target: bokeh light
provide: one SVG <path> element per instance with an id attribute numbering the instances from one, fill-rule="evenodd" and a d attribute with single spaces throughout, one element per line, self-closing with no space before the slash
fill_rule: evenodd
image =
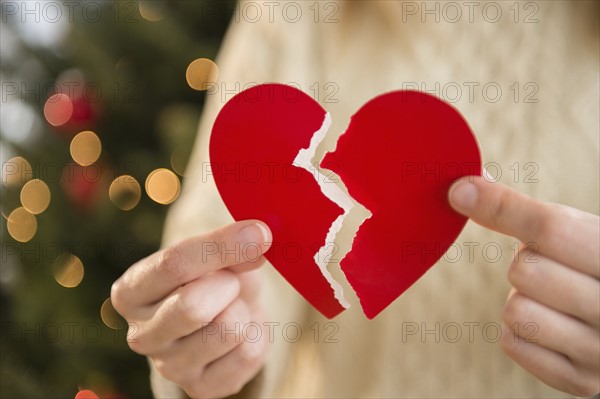
<path id="1" fill-rule="evenodd" d="M 148 176 L 145 183 L 146 192 L 151 199 L 160 204 L 169 204 L 176 200 L 180 192 L 180 183 L 179 179 L 175 173 L 165 168 L 160 168 L 151 172 Z"/>
<path id="2" fill-rule="evenodd" d="M 153 0 L 151 1 L 139 1 L 139 12 L 142 17 L 147 20 L 151 22 L 155 22 L 164 19 L 166 12 L 166 2 L 157 0 Z"/>
<path id="3" fill-rule="evenodd" d="M 123 210 L 131 210 L 138 204 L 141 198 L 141 189 L 140 185 L 136 179 L 129 175 L 123 175 L 116 178 L 111 184 L 109 188 L 109 198 L 116 206 Z"/>
<path id="4" fill-rule="evenodd" d="M 74 161 L 83 166 L 87 166 L 93 164 L 99 157 L 101 153 L 101 142 L 98 136 L 93 131 L 82 131 L 73 138 L 70 145 L 70 153 Z"/>
<path id="5" fill-rule="evenodd" d="M 48 98 L 44 106 L 44 115 L 49 124 L 56 127 L 66 124 L 72 117 L 74 109 L 72 101 L 66 94 L 59 93 L 53 95 Z"/>
<path id="6" fill-rule="evenodd" d="M 14 187 L 26 182 L 32 178 L 32 170 L 31 166 L 27 160 L 22 157 L 17 156 L 9 160 L 2 165 L 2 180 L 4 185 L 8 187 Z"/>
<path id="7" fill-rule="evenodd" d="M 33 145 L 40 138 L 42 131 L 42 125 L 40 117 L 32 105 L 22 101 L 12 100 L 3 100 L 2 105 L 2 118 L 0 118 L 0 130 L 2 133 L 2 138 L 12 142 L 20 146 L 25 147 Z"/>
<path id="8" fill-rule="evenodd" d="M 82 261 L 75 255 L 67 253 L 61 256 L 54 265 L 54 276 L 56 281 L 62 286 L 68 288 L 73 288 L 79 285 L 83 278 L 84 274 L 84 267 Z"/>
<path id="9" fill-rule="evenodd" d="M 214 62 L 206 58 L 199 58 L 190 63 L 186 71 L 186 79 L 188 84 L 192 89 L 200 91 L 207 90 L 210 86 L 215 84 L 218 78 L 218 67 Z"/>
<path id="10" fill-rule="evenodd" d="M 107 298 L 102 304 L 100 312 L 101 318 L 105 325 L 112 329 L 120 329 L 124 325 L 121 317 L 116 311 L 112 305 L 111 299 Z"/>
<path id="11" fill-rule="evenodd" d="M 50 191 L 46 183 L 39 179 L 33 179 L 26 183 L 21 190 L 20 197 L 21 203 L 26 210 L 33 214 L 40 214 L 48 207 L 51 197 Z"/>
<path id="12" fill-rule="evenodd" d="M 21 206 L 10 213 L 7 220 L 7 229 L 9 233 L 16 241 L 23 242 L 27 242 L 31 240 L 37 231 L 37 221 L 34 215 Z"/>

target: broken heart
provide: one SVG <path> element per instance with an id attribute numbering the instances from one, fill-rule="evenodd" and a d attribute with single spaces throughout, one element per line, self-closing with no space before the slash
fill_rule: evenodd
<path id="1" fill-rule="evenodd" d="M 214 124 L 210 141 L 211 168 L 219 193 L 235 220 L 256 219 L 264 221 L 273 232 L 273 244 L 265 256 L 290 284 L 325 316 L 332 318 L 349 306 L 344 298 L 341 285 L 335 281 L 327 267 L 335 239 L 347 216 L 362 206 L 371 213 L 358 228 L 350 249 L 340 262 L 341 269 L 359 298 L 366 316 L 372 319 L 421 277 L 450 247 L 466 223 L 466 218 L 453 211 L 447 201 L 447 192 L 453 181 L 462 176 L 481 174 L 481 162 L 477 143 L 466 122 L 455 109 L 435 97 L 415 91 L 397 91 L 384 94 L 369 101 L 353 116 L 347 129 L 339 138 L 336 149 L 326 154 L 323 160 L 314 159 L 317 147 L 327 134 L 331 121 L 329 114 L 308 95 L 293 87 L 279 84 L 265 84 L 250 88 L 236 95 L 222 108 Z"/>

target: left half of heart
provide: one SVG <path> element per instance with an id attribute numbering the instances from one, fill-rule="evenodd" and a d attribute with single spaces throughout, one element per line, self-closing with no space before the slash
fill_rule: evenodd
<path id="1" fill-rule="evenodd" d="M 352 204 L 344 197 L 342 206 L 328 198 L 321 189 L 318 178 L 323 178 L 312 162 L 308 149 L 317 144 L 318 132 L 324 135 L 328 127 L 329 116 L 321 106 L 305 93 L 287 85 L 269 84 L 252 87 L 236 95 L 225 104 L 215 121 L 210 140 L 210 166 L 219 192 L 227 208 L 235 220 L 257 219 L 266 223 L 272 231 L 273 243 L 265 256 L 278 271 L 306 300 L 327 317 L 332 318 L 349 306 L 343 298 L 341 287 L 333 278 L 317 254 L 330 239 L 332 226 L 345 214 L 345 208 Z M 299 164 L 304 160 L 312 165 L 304 167 Z M 299 155 L 304 148 L 304 157 Z M 245 250 L 241 248 L 242 257 Z"/>

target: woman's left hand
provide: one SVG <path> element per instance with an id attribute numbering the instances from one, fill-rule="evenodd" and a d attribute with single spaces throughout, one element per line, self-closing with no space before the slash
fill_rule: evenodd
<path id="1" fill-rule="evenodd" d="M 517 238 L 524 244 L 508 270 L 508 278 L 513 287 L 502 312 L 503 328 L 502 342 L 504 350 L 515 361 L 546 384 L 565 392 L 579 396 L 590 396 L 600 392 L 600 220 L 598 216 L 565 206 L 540 202 L 499 183 L 489 182 L 482 178 L 470 176 L 457 180 L 449 191 L 449 200 L 454 209 L 482 226 Z"/>

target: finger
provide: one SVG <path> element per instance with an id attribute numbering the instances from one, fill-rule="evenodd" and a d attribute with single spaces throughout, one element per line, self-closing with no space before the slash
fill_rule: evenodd
<path id="1" fill-rule="evenodd" d="M 502 233 L 516 237 L 525 242 L 534 241 L 537 237 L 537 228 L 544 214 L 541 204 L 527 196 L 499 183 L 486 182 L 484 178 L 475 176 L 470 176 L 458 180 L 451 187 L 449 193 L 449 201 L 453 208 L 471 219 L 477 223 Z"/>
<path id="2" fill-rule="evenodd" d="M 240 283 L 235 274 L 224 270 L 220 270 L 193 281 L 179 288 L 157 305 L 153 316 L 141 325 L 139 333 L 139 341 L 136 352 L 152 350 L 156 352 L 162 350 L 177 340 L 201 329 L 211 322 L 233 302 L 240 292 Z"/>
<path id="3" fill-rule="evenodd" d="M 528 343 L 513 333 L 507 325 L 503 324 L 502 329 L 502 345 L 505 352 L 516 362 L 522 367 L 546 384 L 556 389 L 573 394 L 577 396 L 590 396 L 597 392 L 598 386 L 596 381 L 598 376 L 584 379 L 578 371 L 566 357 L 558 353 L 534 343 Z"/>
<path id="4" fill-rule="evenodd" d="M 235 265 L 228 267 L 228 270 L 239 274 L 247 272 L 252 271 L 261 267 L 265 263 L 266 259 L 265 257 L 261 255 L 255 260 L 246 262 L 241 264 Z"/>
<path id="5" fill-rule="evenodd" d="M 262 304 L 260 300 L 259 301 L 262 289 L 262 283 L 264 276 L 262 270 L 253 270 L 251 271 L 237 274 L 241 286 L 240 297 L 249 307 L 252 312 L 257 311 L 262 308 Z"/>
<path id="6" fill-rule="evenodd" d="M 547 307 L 517 292 L 508 299 L 502 314 L 502 319 L 515 334 L 523 338 L 525 342 L 539 345 L 556 352 L 563 354 L 574 362 L 589 365 L 594 364 L 600 353 L 600 346 L 596 330 L 576 319 Z"/>
<path id="7" fill-rule="evenodd" d="M 598 244 L 600 237 L 600 227 L 597 216 L 588 214 L 568 207 L 540 202 L 499 183 L 488 182 L 482 177 L 470 176 L 460 179 L 454 183 L 449 192 L 449 202 L 455 210 L 483 226 L 517 238 L 525 243 L 532 243 L 539 248 L 539 252 L 559 262 L 598 278 L 600 277 L 600 250 Z"/>
<path id="8" fill-rule="evenodd" d="M 532 254 L 530 249 L 525 248 L 518 253 L 516 258 L 511 265 L 508 272 L 508 278 L 512 285 L 522 294 L 557 311 L 573 316 L 597 328 L 600 326 L 600 284 L 598 280 L 556 262 L 539 254 Z"/>
<path id="9" fill-rule="evenodd" d="M 199 380 L 207 365 L 224 356 L 240 345 L 243 339 L 244 326 L 249 325 L 251 316 L 248 309 L 242 301 L 237 299 L 212 322 L 208 324 L 203 328 L 175 342 L 172 346 L 153 357 L 156 368 L 164 377 L 182 386 L 192 385 Z"/>
<path id="10" fill-rule="evenodd" d="M 153 304 L 161 300 L 178 287 L 210 272 L 229 266 L 257 263 L 261 259 L 261 255 L 268 249 L 271 241 L 271 232 L 264 223 L 253 220 L 249 220 L 229 225 L 208 234 L 194 237 L 162 250 L 140 261 L 131 267 L 127 271 L 113 286 L 113 304 L 120 313 L 124 312 L 133 307 Z"/>
<path id="11" fill-rule="evenodd" d="M 245 384 L 253 378 L 260 370 L 265 358 L 267 341 L 264 335 L 256 341 L 252 340 L 245 340 L 238 346 L 230 352 L 207 366 L 201 378 L 193 389 L 192 395 L 204 396 L 202 393 L 207 391 L 217 397 L 223 397 L 232 395 L 241 391 Z"/>

